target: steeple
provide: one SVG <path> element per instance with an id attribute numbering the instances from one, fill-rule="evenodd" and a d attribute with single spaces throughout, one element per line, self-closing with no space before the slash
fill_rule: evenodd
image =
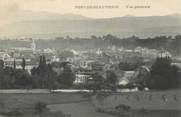
<path id="1" fill-rule="evenodd" d="M 34 52 L 36 49 L 36 45 L 33 39 L 32 38 L 31 48 Z"/>

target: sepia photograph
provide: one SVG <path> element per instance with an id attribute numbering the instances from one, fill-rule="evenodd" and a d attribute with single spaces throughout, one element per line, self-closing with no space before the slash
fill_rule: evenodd
<path id="1" fill-rule="evenodd" d="M 181 117 L 181 0 L 85 0 L 0 0 L 0 117 Z"/>

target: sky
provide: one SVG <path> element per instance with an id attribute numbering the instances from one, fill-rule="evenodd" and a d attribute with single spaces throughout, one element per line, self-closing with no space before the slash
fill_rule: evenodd
<path id="1" fill-rule="evenodd" d="M 39 11 L 43 11 L 51 13 L 56 13 L 65 14 L 69 13 L 73 14 L 77 14 L 89 17 L 96 18 L 104 18 L 115 17 L 119 17 L 127 15 L 142 16 L 153 16 L 157 15 L 158 16 L 163 15 L 174 14 L 176 13 L 181 14 L 181 9 L 180 4 L 181 6 L 181 0 L 0 0 L 0 25 L 5 24 L 13 20 L 18 16 L 16 12 L 20 13 L 24 11 L 35 11 L 35 12 Z M 75 6 L 80 6 L 80 5 L 84 6 L 89 5 L 99 5 L 106 6 L 108 5 L 117 6 L 120 8 L 115 8 L 109 9 L 111 8 L 99 9 L 95 9 L 85 8 L 79 9 L 81 8 L 75 8 Z M 127 8 L 127 6 L 134 6 L 132 7 L 139 6 L 148 6 L 151 8 L 136 8 L 138 9 L 131 8 Z"/>

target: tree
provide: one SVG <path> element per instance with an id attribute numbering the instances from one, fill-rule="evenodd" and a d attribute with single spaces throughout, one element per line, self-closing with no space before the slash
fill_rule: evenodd
<path id="1" fill-rule="evenodd" d="M 1 72 L 0 76 L 1 74 L 0 78 L 1 80 L 0 85 L 1 87 L 0 88 L 4 89 L 15 88 L 15 78 L 14 73 L 15 69 L 10 67 L 6 67 L 2 70 L 4 71 L 1 71 Z"/>
<path id="2" fill-rule="evenodd" d="M 3 72 L 4 68 L 4 61 L 2 60 L 0 60 L 0 87 L 1 89 L 3 84 L 2 81 L 2 77 L 4 76 Z"/>
<path id="3" fill-rule="evenodd" d="M 4 67 L 4 61 L 2 60 L 0 60 L 0 69 L 3 69 Z"/>
<path id="4" fill-rule="evenodd" d="M 112 90 L 113 91 L 117 90 L 116 89 L 116 84 L 118 80 L 117 75 L 116 76 L 115 72 L 111 71 L 107 71 L 106 76 L 106 87 Z"/>
<path id="5" fill-rule="evenodd" d="M 32 76 L 33 80 L 34 84 L 35 82 L 35 87 L 38 88 L 54 88 L 55 78 L 56 78 L 56 74 L 53 70 L 51 65 L 50 64 L 46 64 L 46 60 L 45 56 L 40 56 L 40 60 L 39 65 L 37 68 L 33 68 L 31 71 Z"/>
<path id="6" fill-rule="evenodd" d="M 180 87 L 180 75 L 179 68 L 177 66 L 173 65 L 171 65 L 171 61 L 172 62 L 170 58 L 169 57 L 165 57 L 163 58 L 157 58 L 154 64 L 152 65 L 151 70 L 151 75 L 147 82 L 148 88 L 153 89 L 165 89 L 176 88 Z"/>
<path id="7" fill-rule="evenodd" d="M 4 69 L 4 61 L 2 60 L 0 60 L 0 71 Z"/>
<path id="8" fill-rule="evenodd" d="M 75 79 L 75 74 L 71 68 L 71 66 L 69 62 L 62 62 L 60 66 L 63 68 L 63 72 L 58 76 L 58 80 L 60 84 L 66 87 L 66 88 L 72 86 L 73 83 Z"/>
<path id="9" fill-rule="evenodd" d="M 112 71 L 107 71 L 106 78 L 106 82 L 109 84 L 116 85 L 117 81 L 117 77 L 115 73 Z"/>
<path id="10" fill-rule="evenodd" d="M 104 86 L 104 79 L 99 73 L 96 73 L 92 74 L 92 81 L 88 81 L 92 83 L 88 83 L 88 87 L 87 85 L 88 89 L 94 90 L 92 91 L 96 92 L 97 90 L 101 90 Z"/>
<path id="11" fill-rule="evenodd" d="M 0 88 L 5 89 L 21 88 L 31 88 L 32 86 L 31 78 L 28 72 L 24 70 L 19 69 L 15 69 L 11 67 L 5 67 L 4 69 L 0 71 Z"/>
<path id="12" fill-rule="evenodd" d="M 150 76 L 150 69 L 146 66 L 142 66 L 138 68 L 137 68 L 134 74 L 134 78 L 130 81 L 130 84 L 134 84 L 132 85 L 135 86 L 140 90 L 145 90 L 143 89 L 147 87 L 146 84 L 146 83 Z"/>
<path id="13" fill-rule="evenodd" d="M 16 60 L 14 58 L 13 67 L 15 70 L 16 68 Z"/>
<path id="14" fill-rule="evenodd" d="M 13 76 L 15 79 L 14 84 L 15 88 L 19 88 L 22 89 L 27 88 L 29 88 L 27 89 L 32 88 L 32 80 L 28 72 L 24 70 L 19 69 L 15 69 L 17 70 L 14 70 Z"/>
<path id="15" fill-rule="evenodd" d="M 22 69 L 25 70 L 26 62 L 25 58 L 22 58 Z"/>
<path id="16" fill-rule="evenodd" d="M 39 66 L 43 68 L 46 64 L 46 58 L 43 54 L 42 56 L 41 54 L 39 62 Z"/>
<path id="17" fill-rule="evenodd" d="M 135 56 L 131 57 L 126 57 L 125 60 L 121 61 L 119 64 L 120 71 L 121 70 L 129 71 L 134 70 L 140 66 L 143 65 L 143 58 L 138 56 Z"/>

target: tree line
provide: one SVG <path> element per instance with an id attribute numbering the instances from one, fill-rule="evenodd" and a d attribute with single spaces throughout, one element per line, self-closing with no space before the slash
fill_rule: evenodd
<path id="1" fill-rule="evenodd" d="M 62 72 L 61 74 L 57 74 L 53 69 L 53 65 L 55 64 L 48 64 L 47 65 L 45 56 L 40 56 L 40 59 L 38 67 L 33 67 L 35 68 L 31 69 L 31 74 L 30 74 L 25 70 L 26 62 L 24 58 L 22 60 L 22 69 L 16 69 L 16 64 L 15 60 L 14 63 L 13 67 L 4 67 L 4 63 L 1 59 L 0 62 L 0 89 L 24 89 L 43 88 L 53 89 L 56 88 L 68 88 L 72 86 L 73 82 L 75 79 L 75 74 L 70 67 L 69 67 L 67 62 L 65 62 L 59 63 L 59 68 L 62 68 Z"/>
<path id="2" fill-rule="evenodd" d="M 92 35 L 91 37 L 87 38 L 80 38 L 78 37 L 74 38 L 70 38 L 69 36 L 65 38 L 63 37 L 61 37 L 54 39 L 43 41 L 45 40 L 37 40 L 37 43 L 38 47 L 42 48 L 46 48 L 47 46 L 44 45 L 48 45 L 57 49 L 63 49 L 67 47 L 74 49 L 82 50 L 89 49 L 87 50 L 99 48 L 105 49 L 109 46 L 123 47 L 127 49 L 134 49 L 139 46 L 145 48 L 161 50 L 163 49 L 167 51 L 176 56 L 181 55 L 181 35 L 171 36 L 160 36 L 144 38 L 140 38 L 136 36 L 133 36 L 125 38 L 117 37 L 113 35 L 109 34 L 108 35 L 102 36 L 98 36 Z"/>
<path id="3" fill-rule="evenodd" d="M 124 48 L 133 49 L 139 46 L 142 47 L 152 49 L 164 49 L 171 53 L 172 54 L 177 56 L 181 55 L 181 35 L 169 36 L 158 36 L 154 37 L 140 38 L 136 36 L 127 37 L 125 38 L 119 37 L 109 34 L 102 36 L 98 36 L 92 35 L 91 37 L 83 38 L 79 37 L 71 38 L 70 36 L 64 37 L 57 37 L 56 39 L 52 39 L 44 40 L 43 39 L 35 40 L 35 42 L 38 48 L 41 49 L 49 48 L 53 47 L 57 50 L 59 50 L 64 49 L 68 47 L 72 49 L 83 50 L 87 50 L 100 48 L 105 49 L 109 46 L 124 47 Z M 5 48 L 16 47 L 20 47 L 23 45 L 29 45 L 29 42 L 22 41 L 16 40 L 0 40 L 0 49 L 1 47 Z"/>
<path id="4" fill-rule="evenodd" d="M 0 89 L 36 89 L 41 88 L 46 89 L 69 88 L 73 88 L 73 83 L 75 80 L 75 71 L 71 69 L 70 63 L 68 62 L 54 63 L 48 64 L 47 65 L 45 56 L 40 56 L 40 59 L 38 67 L 34 67 L 31 71 L 31 75 L 25 70 L 26 62 L 24 58 L 22 60 L 22 69 L 16 69 L 16 64 L 15 60 L 14 63 L 13 67 L 4 67 L 4 63 L 1 59 L 0 62 Z M 150 69 L 150 71 L 149 75 L 139 74 L 135 77 L 134 78 L 134 82 L 131 82 L 126 85 L 127 86 L 121 87 L 117 85 L 119 80 L 118 76 L 116 75 L 115 71 L 109 71 L 111 70 L 106 71 L 106 80 L 100 73 L 96 72 L 91 75 L 92 79 L 90 82 L 78 88 L 85 88 L 90 89 L 95 91 L 97 90 L 108 89 L 115 90 L 118 88 L 132 88 L 137 87 L 142 90 L 142 89 L 146 88 L 158 90 L 163 90 L 168 89 L 179 88 L 181 87 L 180 82 L 181 84 L 181 72 L 180 68 L 175 65 L 172 65 L 172 59 L 169 57 L 158 57 L 152 65 Z M 125 70 L 130 70 L 129 63 L 120 63 L 119 65 L 119 69 L 124 71 Z"/>

